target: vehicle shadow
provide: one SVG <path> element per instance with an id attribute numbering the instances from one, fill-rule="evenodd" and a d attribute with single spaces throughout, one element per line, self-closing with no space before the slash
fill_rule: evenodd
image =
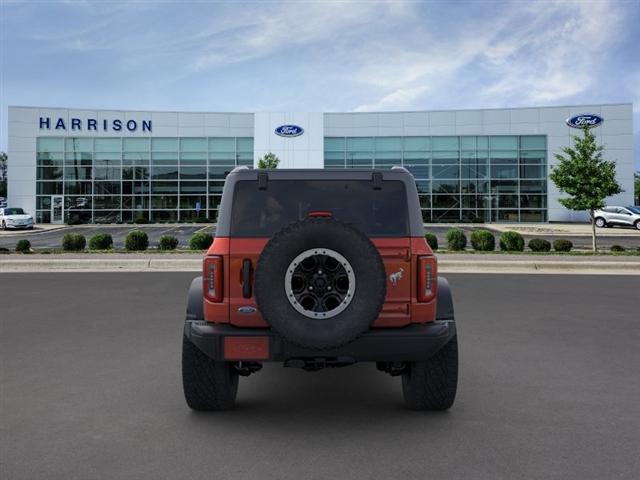
<path id="1" fill-rule="evenodd" d="M 400 377 L 391 377 L 376 370 L 374 364 L 363 364 L 337 369 L 328 369 L 317 372 L 306 372 L 295 369 L 286 369 L 276 364 L 267 366 L 254 377 L 241 380 L 237 406 L 234 410 L 218 412 L 192 412 L 187 418 L 192 428 L 209 430 L 213 434 L 219 434 L 220 429 L 231 427 L 248 431 L 284 431 L 295 436 L 307 435 L 311 432 L 338 433 L 347 431 L 363 433 L 385 431 L 385 423 L 395 430 L 400 422 L 405 429 L 423 429 L 422 422 L 416 422 L 416 417 L 423 419 L 427 417 L 436 424 L 442 425 L 449 422 L 452 417 L 451 412 L 417 412 L 406 409 L 403 403 Z"/>

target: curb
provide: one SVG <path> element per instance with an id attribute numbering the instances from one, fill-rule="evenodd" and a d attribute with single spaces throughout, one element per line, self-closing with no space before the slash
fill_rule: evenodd
<path id="1" fill-rule="evenodd" d="M 0 272 L 165 272 L 201 272 L 202 264 L 201 258 L 175 258 L 95 259 L 35 259 L 21 258 L 0 261 Z M 613 262 L 609 261 L 587 262 L 565 261 L 517 261 L 511 260 L 499 261 L 475 260 L 477 261 L 443 259 L 438 262 L 438 273 L 518 274 L 599 274 L 622 275 L 640 275 L 640 262 Z"/>
<path id="2" fill-rule="evenodd" d="M 438 271 L 444 273 L 474 273 L 487 274 L 491 273 L 546 274 L 592 274 L 627 275 L 640 275 L 640 262 L 613 262 L 609 261 L 587 262 L 565 261 L 515 261 L 511 260 L 503 261 L 478 261 L 470 262 L 462 260 L 440 260 L 438 264 Z"/>

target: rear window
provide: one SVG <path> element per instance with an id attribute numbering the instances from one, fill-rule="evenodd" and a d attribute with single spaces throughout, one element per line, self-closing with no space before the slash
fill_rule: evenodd
<path id="1" fill-rule="evenodd" d="M 392 237 L 409 235 L 406 191 L 402 181 L 383 181 L 381 189 L 374 191 L 372 181 L 354 180 L 269 180 L 265 190 L 259 190 L 257 181 L 239 181 L 235 186 L 232 212 L 231 235 L 238 237 L 270 237 L 292 222 L 306 218 L 309 212 L 330 212 L 335 219 L 351 224 L 369 236 Z"/>

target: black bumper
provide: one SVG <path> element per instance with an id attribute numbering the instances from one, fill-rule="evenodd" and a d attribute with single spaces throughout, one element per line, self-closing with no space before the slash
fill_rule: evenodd
<path id="1" fill-rule="evenodd" d="M 288 342 L 268 329 L 252 328 L 240 328 L 227 325 L 214 324 L 199 320 L 186 320 L 184 333 L 187 338 L 206 354 L 215 360 L 225 360 L 224 349 L 224 340 L 225 336 L 240 337 L 269 337 L 269 357 L 262 361 L 285 361 L 293 359 L 330 359 L 347 362 L 351 361 L 394 362 L 427 360 L 456 335 L 456 329 L 454 320 L 439 320 L 424 324 L 415 324 L 401 328 L 379 328 L 370 330 L 357 339 L 339 348 L 327 350 L 320 350 L 302 347 Z"/>

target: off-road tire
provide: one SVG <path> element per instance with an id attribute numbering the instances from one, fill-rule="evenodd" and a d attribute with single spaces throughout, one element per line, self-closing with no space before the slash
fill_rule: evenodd
<path id="1" fill-rule="evenodd" d="M 263 250 L 257 264 L 255 278 L 255 299 L 263 317 L 270 327 L 287 341 L 308 348 L 323 350 L 340 347 L 354 340 L 370 329 L 382 309 L 386 293 L 386 274 L 379 252 L 367 236 L 349 224 L 330 218 L 311 217 L 291 224 L 273 236 Z M 352 267 L 355 278 L 355 290 L 348 306 L 331 318 L 310 318 L 297 311 L 288 300 L 285 288 L 285 277 L 292 261 L 302 252 L 316 248 L 333 250 L 344 257 Z"/>
<path id="2" fill-rule="evenodd" d="M 402 389 L 406 407 L 413 410 L 446 410 L 452 406 L 456 395 L 458 379 L 458 351 L 457 336 L 455 336 L 428 361 L 412 362 L 407 364 L 407 369 L 402 376 Z"/>
<path id="3" fill-rule="evenodd" d="M 606 221 L 605 219 L 601 217 L 597 217 L 595 220 L 595 225 L 599 228 L 603 228 L 608 226 Z"/>
<path id="4" fill-rule="evenodd" d="M 234 407 L 238 386 L 238 374 L 233 363 L 213 360 L 205 354 L 183 334 L 182 353 L 182 369 L 183 389 L 186 401 L 190 408 L 197 411 L 226 410 Z"/>

